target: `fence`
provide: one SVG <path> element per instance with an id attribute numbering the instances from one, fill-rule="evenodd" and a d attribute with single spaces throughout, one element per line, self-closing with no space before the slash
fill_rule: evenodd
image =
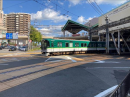
<path id="1" fill-rule="evenodd" d="M 122 82 L 114 91 L 109 97 L 127 97 L 128 93 L 130 89 L 130 71 L 128 74 Z"/>

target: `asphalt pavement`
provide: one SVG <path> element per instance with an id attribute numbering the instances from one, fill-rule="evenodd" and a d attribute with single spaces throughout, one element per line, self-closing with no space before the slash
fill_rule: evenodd
<path id="1" fill-rule="evenodd" d="M 108 55 L 103 55 L 97 54 L 93 55 L 87 54 L 89 55 L 72 55 L 60 56 L 42 57 L 38 57 L 39 56 L 38 54 L 37 57 L 31 57 L 29 60 L 18 61 L 7 63 L 8 65 L 2 66 L 4 65 L 0 65 L 0 69 L 3 70 L 16 67 L 19 66 L 19 67 L 24 66 L 35 63 L 35 64 L 42 63 L 50 62 L 48 66 L 55 66 L 57 67 L 53 67 L 58 69 L 58 71 L 52 72 L 45 75 L 44 74 L 44 69 L 42 73 L 38 72 L 42 75 L 41 76 L 36 78 L 35 79 L 24 82 L 22 84 L 16 85 L 13 87 L 0 92 L 0 97 L 93 97 L 99 93 L 111 87 L 120 83 L 124 78 L 127 74 L 130 68 L 130 63 L 129 65 L 130 60 L 129 56 L 125 57 L 126 56 Z M 46 71 L 52 71 L 52 69 L 53 68 L 45 70 Z M 67 62 L 69 63 L 64 63 Z"/>

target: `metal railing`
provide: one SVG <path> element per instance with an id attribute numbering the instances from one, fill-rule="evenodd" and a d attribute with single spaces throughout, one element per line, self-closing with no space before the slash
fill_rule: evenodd
<path id="1" fill-rule="evenodd" d="M 128 93 L 130 89 L 130 71 L 127 76 L 125 78 L 121 83 L 114 91 L 109 97 L 127 97 Z"/>
<path id="2" fill-rule="evenodd" d="M 109 29 L 111 27 L 112 27 L 124 24 L 129 23 L 130 23 L 130 16 L 125 18 L 124 18 L 117 21 L 112 22 L 108 24 Z M 91 33 L 96 32 L 100 30 L 106 29 L 106 25 L 103 25 L 97 28 L 92 29 L 91 32 L 93 32 Z"/>

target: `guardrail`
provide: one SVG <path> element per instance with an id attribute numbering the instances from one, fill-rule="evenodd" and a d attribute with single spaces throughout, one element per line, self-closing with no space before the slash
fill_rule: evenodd
<path id="1" fill-rule="evenodd" d="M 109 97 L 127 97 L 128 93 L 130 89 L 130 71 L 127 76 L 125 78 L 121 83 L 114 91 Z"/>

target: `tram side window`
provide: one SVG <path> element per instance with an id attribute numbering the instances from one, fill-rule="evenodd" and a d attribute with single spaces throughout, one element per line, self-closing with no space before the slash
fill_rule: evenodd
<path id="1" fill-rule="evenodd" d="M 96 44 L 94 42 L 93 47 L 96 47 Z"/>
<path id="2" fill-rule="evenodd" d="M 75 47 L 79 47 L 79 43 L 75 43 Z"/>
<path id="3" fill-rule="evenodd" d="M 85 42 L 84 47 L 87 47 L 87 43 L 86 44 Z"/>
<path id="4" fill-rule="evenodd" d="M 84 47 L 83 43 L 81 43 L 81 47 Z"/>
<path id="5" fill-rule="evenodd" d="M 59 43 L 58 41 L 57 47 L 59 47 Z"/>
<path id="6" fill-rule="evenodd" d="M 103 43 L 103 47 L 105 47 L 105 43 Z"/>
<path id="7" fill-rule="evenodd" d="M 75 43 L 75 47 L 77 47 L 77 43 Z"/>
<path id="8" fill-rule="evenodd" d="M 79 43 L 77 43 L 77 47 L 79 47 Z"/>
<path id="9" fill-rule="evenodd" d="M 69 47 L 69 43 L 65 43 L 65 47 Z"/>
<path id="10" fill-rule="evenodd" d="M 59 45 L 59 47 L 62 47 L 62 42 L 60 42 Z"/>
<path id="11" fill-rule="evenodd" d="M 94 44 L 92 42 L 91 47 L 94 47 Z"/>
<path id="12" fill-rule="evenodd" d="M 102 47 L 102 44 L 98 44 L 98 47 Z"/>

